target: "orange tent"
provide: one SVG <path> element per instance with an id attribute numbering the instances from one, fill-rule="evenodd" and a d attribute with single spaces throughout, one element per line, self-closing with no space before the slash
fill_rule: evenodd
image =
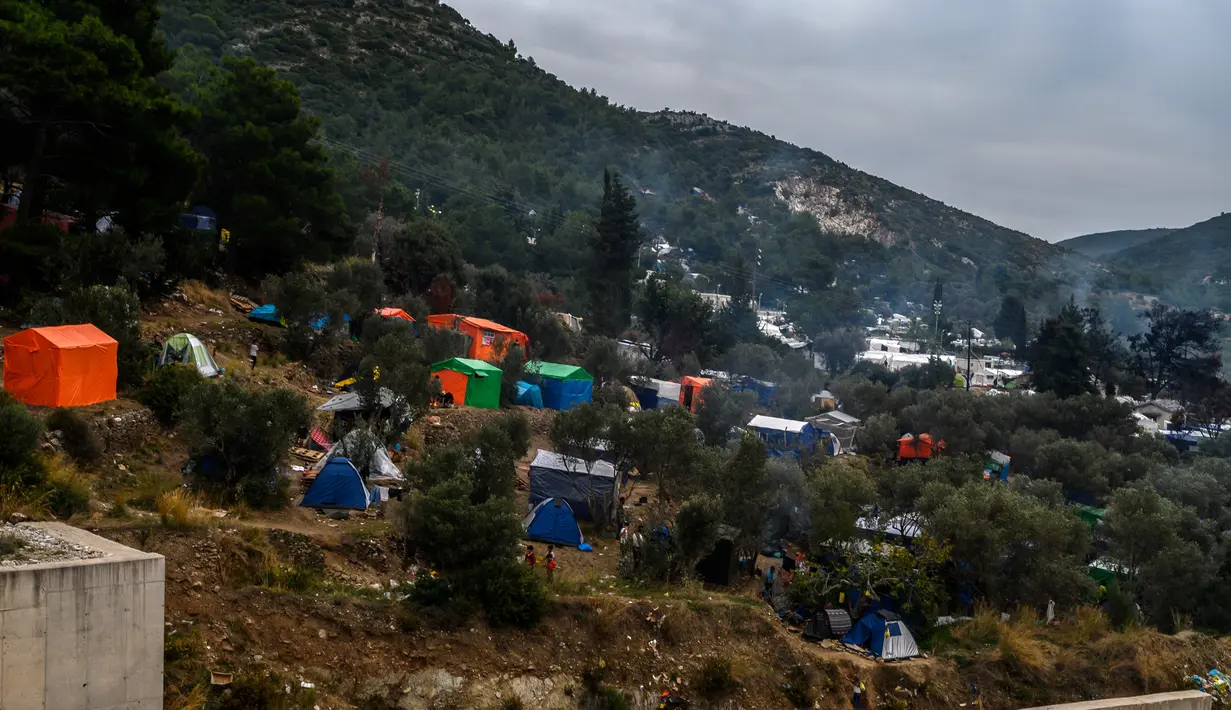
<path id="1" fill-rule="evenodd" d="M 454 329 L 471 337 L 471 344 L 467 354 L 467 358 L 486 361 L 495 361 L 501 359 L 509 347 L 515 343 L 521 347 L 523 354 L 527 354 L 529 342 L 528 337 L 523 333 L 495 322 L 481 318 L 451 314 L 438 314 L 428 316 L 429 325 L 438 329 Z"/>
<path id="2" fill-rule="evenodd" d="M 54 407 L 81 406 L 116 399 L 118 342 L 91 324 L 52 327 L 27 329 L 4 339 L 4 388 L 20 401 L 27 404 Z"/>
<path id="3" fill-rule="evenodd" d="M 701 400 L 701 390 L 712 382 L 712 379 L 708 378 L 685 376 L 680 380 L 680 405 L 695 413 Z"/>
<path id="4" fill-rule="evenodd" d="M 414 319 L 405 310 L 398 308 L 378 308 L 373 312 L 381 317 L 386 318 L 400 319 L 409 322 L 413 323 Z"/>

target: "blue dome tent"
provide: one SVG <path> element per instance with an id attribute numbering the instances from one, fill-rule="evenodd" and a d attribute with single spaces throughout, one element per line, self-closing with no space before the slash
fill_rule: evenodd
<path id="1" fill-rule="evenodd" d="M 300 503 L 301 507 L 324 509 L 350 509 L 362 511 L 366 510 L 369 504 L 370 498 L 367 488 L 360 473 L 348 459 L 339 457 L 330 460 L 318 474 Z"/>
<path id="2" fill-rule="evenodd" d="M 523 521 L 526 539 L 548 543 L 577 547 L 583 543 L 584 539 L 569 503 L 564 498 L 548 498 L 539 503 Z"/>
<path id="3" fill-rule="evenodd" d="M 285 327 L 286 325 L 280 314 L 275 306 L 267 304 L 253 309 L 248 315 L 248 320 Z"/>
<path id="4" fill-rule="evenodd" d="M 517 390 L 516 405 L 528 406 L 540 409 L 544 408 L 543 398 L 541 388 L 537 385 L 522 380 L 517 381 Z"/>
<path id="5" fill-rule="evenodd" d="M 911 633 L 898 614 L 882 609 L 862 616 L 842 639 L 843 644 L 858 646 L 868 651 L 873 655 L 887 661 L 911 658 L 919 655 L 918 647 Z"/>

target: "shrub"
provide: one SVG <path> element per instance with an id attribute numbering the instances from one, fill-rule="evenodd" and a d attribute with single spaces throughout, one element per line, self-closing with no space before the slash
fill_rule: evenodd
<path id="1" fill-rule="evenodd" d="M 29 414 L 25 407 L 6 392 L 0 391 L 0 484 L 12 486 L 28 486 L 35 485 L 42 481 L 44 474 L 34 455 L 38 445 L 41 432 L 41 423 Z"/>
<path id="2" fill-rule="evenodd" d="M 199 484 L 215 491 L 228 503 L 242 500 L 255 509 L 285 506 L 290 482 L 280 475 L 282 463 L 299 430 L 305 428 L 310 421 L 310 413 L 304 396 L 289 389 L 253 391 L 234 381 L 227 380 L 215 386 L 194 388 L 183 409 L 184 422 L 196 465 L 193 475 Z"/>
<path id="3" fill-rule="evenodd" d="M 476 595 L 483 606 L 488 623 L 492 626 L 513 626 L 528 628 L 535 626 L 541 619 L 546 606 L 546 596 L 541 582 L 529 567 L 521 565 L 510 559 L 490 558 L 481 564 L 473 573 L 476 577 Z"/>
<path id="4" fill-rule="evenodd" d="M 204 384 L 205 380 L 195 368 L 182 366 L 166 366 L 158 368 L 147 380 L 145 384 L 137 393 L 138 400 L 152 411 L 157 419 L 165 426 L 172 426 L 177 422 L 188 399 L 196 389 Z"/>
<path id="5" fill-rule="evenodd" d="M 72 410 L 60 408 L 55 410 L 46 422 L 47 429 L 60 432 L 64 449 L 73 460 L 82 464 L 88 464 L 96 462 L 104 452 L 103 442 L 83 416 Z"/>
<path id="6" fill-rule="evenodd" d="M 157 511 L 164 526 L 171 529 L 187 529 L 197 526 L 203 522 L 202 518 L 195 511 L 197 501 L 195 496 L 185 488 L 180 487 L 159 495 L 157 499 Z"/>
<path id="7" fill-rule="evenodd" d="M 796 708 L 808 708 L 813 707 L 815 700 L 815 694 L 812 687 L 811 680 L 805 668 L 797 666 L 789 672 L 786 680 L 781 689 L 785 697 Z"/>
<path id="8" fill-rule="evenodd" d="M 707 660 L 700 670 L 695 686 L 701 696 L 711 701 L 727 697 L 737 689 L 738 683 L 733 676 L 732 665 L 729 659 L 722 658 L 712 658 Z"/>
<path id="9" fill-rule="evenodd" d="M 26 544 L 24 540 L 16 535 L 11 533 L 0 533 L 0 559 L 12 556 L 24 548 Z"/>
<path id="10" fill-rule="evenodd" d="M 48 473 L 46 485 L 47 494 L 46 505 L 51 512 L 58 517 L 67 518 L 79 513 L 88 512 L 91 495 L 91 491 L 88 479 L 70 466 L 62 458 L 54 458 L 45 466 Z"/>
<path id="11" fill-rule="evenodd" d="M 217 710 L 251 710 L 255 708 L 266 710 L 286 710 L 311 709 L 315 707 L 316 699 L 314 690 L 301 688 L 298 683 L 285 681 L 276 674 L 263 674 L 243 675 L 236 677 L 219 699 L 217 706 Z M 285 689 L 288 685 L 292 689 L 289 694 Z"/>

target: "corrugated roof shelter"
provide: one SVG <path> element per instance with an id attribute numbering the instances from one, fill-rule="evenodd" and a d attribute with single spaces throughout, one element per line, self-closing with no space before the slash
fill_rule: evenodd
<path id="1" fill-rule="evenodd" d="M 512 344 L 518 344 L 524 353 L 528 350 L 529 340 L 524 333 L 492 321 L 476 317 L 453 314 L 437 314 L 428 316 L 429 326 L 439 329 L 454 329 L 471 337 L 471 343 L 467 356 L 472 359 L 488 361 L 495 361 L 501 359 Z"/>
<path id="2" fill-rule="evenodd" d="M 542 393 L 543 407 L 559 411 L 566 411 L 591 401 L 593 392 L 593 377 L 585 370 L 578 366 L 538 361 L 529 361 L 525 366 L 526 379 L 540 386 Z"/>
<path id="3" fill-rule="evenodd" d="M 614 465 L 598 459 L 588 470 L 585 461 L 549 451 L 538 450 L 529 470 L 529 505 L 534 506 L 549 498 L 562 498 L 568 502 L 577 518 L 586 520 L 607 519 L 614 511 L 617 499 L 617 477 Z"/>
<path id="4" fill-rule="evenodd" d="M 433 364 L 431 368 L 434 378 L 439 380 L 443 392 L 451 394 L 455 403 L 478 408 L 499 409 L 503 371 L 488 363 L 478 360 L 463 358 L 452 358 Z"/>
<path id="5" fill-rule="evenodd" d="M 82 406 L 116 399 L 118 342 L 92 324 L 82 324 L 28 329 L 4 338 L 4 388 L 17 400 L 29 405 L 56 407 Z"/>

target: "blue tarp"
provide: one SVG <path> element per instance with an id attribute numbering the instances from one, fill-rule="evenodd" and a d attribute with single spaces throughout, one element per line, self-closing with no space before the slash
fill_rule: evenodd
<path id="1" fill-rule="evenodd" d="M 562 498 L 548 498 L 539 503 L 523 521 L 526 539 L 575 547 L 580 546 L 584 540 L 571 507 L 567 501 Z"/>
<path id="2" fill-rule="evenodd" d="M 517 405 L 534 407 L 540 409 L 544 408 L 542 392 L 540 386 L 524 381 L 518 381 L 516 403 Z"/>
<path id="3" fill-rule="evenodd" d="M 347 458 L 332 458 L 317 475 L 311 486 L 305 494 L 299 506 L 313 508 L 366 510 L 369 503 L 369 495 L 361 475 Z"/>
<path id="4" fill-rule="evenodd" d="M 750 391 L 757 394 L 759 405 L 763 407 L 769 407 L 776 391 L 776 384 L 746 376 L 738 376 L 731 383 L 731 391 Z"/>
<path id="5" fill-rule="evenodd" d="M 875 656 L 887 660 L 893 660 L 910 658 L 918 655 L 918 647 L 908 628 L 897 614 L 882 610 L 865 613 L 843 638 L 843 643 L 863 648 Z"/>
<path id="6" fill-rule="evenodd" d="M 327 314 L 319 317 L 315 318 L 310 321 L 310 325 L 314 331 L 319 333 L 321 331 L 329 324 L 330 320 Z M 345 313 L 343 316 L 345 323 L 349 324 L 351 321 L 351 317 Z"/>
<path id="7" fill-rule="evenodd" d="M 542 399 L 544 407 L 559 411 L 566 411 L 585 403 L 591 402 L 593 389 L 593 380 L 563 380 L 544 377 L 540 385 L 542 392 Z"/>
<path id="8" fill-rule="evenodd" d="M 277 309 L 274 305 L 262 305 L 252 310 L 248 315 L 248 319 L 252 321 L 266 323 L 281 326 L 285 325 Z"/>

